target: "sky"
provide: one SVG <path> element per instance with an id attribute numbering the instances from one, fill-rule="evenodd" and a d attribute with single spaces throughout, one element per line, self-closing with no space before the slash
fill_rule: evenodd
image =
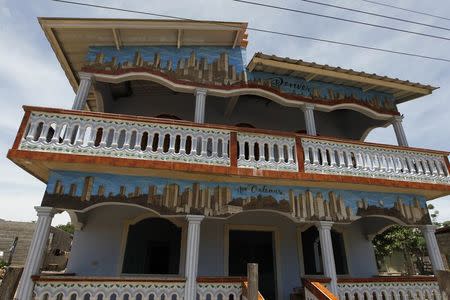
<path id="1" fill-rule="evenodd" d="M 146 18 L 146 16 L 93 8 L 75 6 L 44 0 L 33 1 L 15 0 L 0 0 L 0 128 L 0 219 L 28 221 L 37 219 L 33 207 L 40 204 L 46 185 L 19 168 L 6 158 L 7 151 L 11 147 L 23 114 L 22 105 L 32 105 L 49 107 L 70 108 L 74 97 L 74 93 L 67 80 L 37 21 L 37 17 Z M 249 44 L 247 48 L 247 61 L 255 52 L 259 52 L 384 75 L 440 87 L 431 95 L 399 105 L 399 111 L 405 115 L 403 123 L 410 146 L 440 150 L 450 150 L 450 103 L 450 63 L 433 61 L 342 46 L 257 32 L 249 31 Z M 229 0 L 155 1 L 121 0 L 96 1 L 80 0 L 81 2 L 112 6 L 135 10 L 140 10 L 195 19 L 248 22 L 251 27 L 353 43 L 450 59 L 450 41 L 442 40 L 331 20 L 289 12 L 254 6 Z M 268 0 L 263 3 L 304 10 L 442 36 L 450 37 L 450 32 L 411 24 L 348 12 L 316 5 L 299 0 Z M 355 8 L 450 28 L 450 21 L 400 11 L 356 0 L 321 0 L 327 3 Z M 434 0 L 431 6 L 429 1 L 411 0 L 399 0 L 394 3 L 402 7 L 450 17 L 450 2 L 446 0 Z M 393 127 L 372 130 L 366 141 L 390 144 L 396 144 Z M 438 222 L 450 220 L 450 196 L 429 201 L 439 212 Z M 68 214 L 61 214 L 54 217 L 53 225 L 68 222 Z"/>

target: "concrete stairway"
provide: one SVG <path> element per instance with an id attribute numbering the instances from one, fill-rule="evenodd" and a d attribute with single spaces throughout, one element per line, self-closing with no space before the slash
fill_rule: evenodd
<path id="1" fill-rule="evenodd" d="M 30 222 L 22 222 L 8 221 L 0 220 L 0 251 L 4 251 L 4 256 L 3 260 L 7 261 L 9 256 L 8 250 L 12 245 L 15 237 L 18 237 L 18 241 L 17 246 L 14 253 L 12 263 L 13 266 L 23 266 L 25 262 L 32 236 L 35 228 L 35 224 Z"/>

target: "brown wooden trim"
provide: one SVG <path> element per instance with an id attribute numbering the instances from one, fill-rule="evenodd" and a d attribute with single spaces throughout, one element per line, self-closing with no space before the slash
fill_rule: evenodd
<path id="1" fill-rule="evenodd" d="M 201 128 L 225 130 L 240 132 L 245 132 L 258 134 L 277 135 L 275 136 L 296 137 L 314 139 L 353 144 L 364 146 L 369 146 L 386 148 L 398 150 L 413 151 L 437 154 L 448 156 L 450 152 L 447 151 L 433 150 L 421 148 L 407 147 L 393 145 L 365 142 L 357 141 L 325 136 L 314 136 L 289 132 L 263 129 L 238 127 L 234 126 L 215 124 L 201 124 L 183 120 L 174 120 L 140 116 L 136 116 L 120 114 L 116 114 L 97 112 L 80 111 L 76 110 L 69 110 L 31 106 L 23 106 L 24 111 L 35 111 L 51 113 L 95 117 L 101 119 L 104 118 L 118 120 L 122 120 L 134 122 L 143 122 L 169 125 L 186 126 Z"/>
<path id="2" fill-rule="evenodd" d="M 236 167 L 237 169 L 237 164 L 238 156 L 239 154 L 237 149 L 238 145 L 237 138 L 237 132 L 234 132 L 234 131 L 230 133 L 230 141 L 229 139 L 230 147 L 229 155 L 231 167 Z"/>
<path id="3" fill-rule="evenodd" d="M 95 277 L 73 276 L 75 277 L 69 276 L 50 276 L 36 275 L 31 277 L 34 282 L 67 282 L 65 283 L 74 282 L 115 282 L 113 283 L 120 282 L 146 282 L 175 283 L 184 282 L 187 280 L 183 277 L 171 278 L 156 278 L 158 277 L 153 278 L 127 277 Z"/>
<path id="4" fill-rule="evenodd" d="M 298 168 L 300 173 L 304 173 L 304 163 L 305 159 L 304 156 L 304 150 L 301 142 L 301 138 L 298 136 L 296 136 L 295 141 L 296 149 L 297 153 L 297 158 Z"/>
<path id="5" fill-rule="evenodd" d="M 242 283 L 248 279 L 245 277 L 237 277 L 239 276 L 233 277 L 234 276 L 226 277 L 225 277 L 205 276 L 200 276 L 202 277 L 197 277 L 197 282 L 200 283 Z"/>
<path id="6" fill-rule="evenodd" d="M 323 285 L 319 282 L 314 280 L 311 281 L 307 279 L 304 282 L 304 288 L 309 290 L 313 295 L 317 297 L 318 300 L 338 300 L 338 298 L 333 294 Z"/>
<path id="7" fill-rule="evenodd" d="M 14 149 L 18 149 L 19 146 L 26 128 L 31 112 L 29 111 L 25 111 L 25 113 L 23 117 L 19 128 L 12 147 Z"/>
<path id="8" fill-rule="evenodd" d="M 310 282 L 328 283 L 332 282 L 331 281 L 331 278 L 323 277 L 302 277 L 302 283 L 305 284 L 305 282 L 309 281 Z"/>
<path id="9" fill-rule="evenodd" d="M 364 177 L 332 175 L 266 170 L 261 170 L 255 173 L 253 168 L 242 168 L 222 166 L 216 166 L 201 164 L 134 159 L 110 157 L 92 156 L 72 154 L 44 152 L 12 149 L 8 151 L 7 157 L 15 162 L 22 159 L 42 161 L 56 161 L 64 163 L 91 164 L 119 167 L 143 168 L 167 170 L 204 173 L 219 175 L 232 175 L 250 177 L 259 177 L 277 179 L 299 180 L 317 182 L 326 182 L 375 185 L 393 187 L 427 190 L 437 190 L 445 192 L 450 192 L 450 185 L 425 183 Z"/>
<path id="10" fill-rule="evenodd" d="M 447 170 L 447 174 L 450 174 L 450 162 L 448 156 L 444 156 L 444 160 L 446 165 Z"/>
<path id="11" fill-rule="evenodd" d="M 374 283 L 379 282 L 383 283 L 388 282 L 433 282 L 437 281 L 436 277 L 434 276 L 412 276 L 408 277 L 392 276 L 385 276 L 387 277 L 383 277 L 361 278 L 342 278 L 338 279 L 338 283 Z"/>

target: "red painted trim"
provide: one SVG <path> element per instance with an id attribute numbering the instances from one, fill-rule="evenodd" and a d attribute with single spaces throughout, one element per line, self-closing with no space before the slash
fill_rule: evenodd
<path id="1" fill-rule="evenodd" d="M 231 85 L 219 85 L 200 83 L 177 79 L 165 73 L 142 67 L 137 67 L 124 69 L 110 70 L 100 70 L 94 67 L 86 66 L 81 69 L 82 72 L 86 72 L 94 74 L 101 74 L 114 76 L 123 75 L 129 73 L 145 73 L 155 75 L 176 84 L 184 85 L 188 86 L 209 88 L 219 90 L 235 90 L 247 88 L 262 90 L 269 92 L 285 99 L 329 106 L 332 106 L 340 104 L 353 104 L 370 109 L 379 113 L 391 115 L 400 115 L 400 113 L 395 111 L 364 104 L 362 100 L 358 100 L 354 98 L 348 98 L 341 100 L 337 100 L 314 98 L 308 98 L 304 96 L 286 93 L 271 87 L 259 85 L 251 82 L 247 84 L 242 82 Z"/>
<path id="2" fill-rule="evenodd" d="M 247 278 L 245 277 L 223 277 L 205 276 L 200 276 L 202 277 L 197 277 L 197 282 L 200 283 L 241 283 L 247 280 Z"/>
<path id="3" fill-rule="evenodd" d="M 401 277 L 391 276 L 387 276 L 385 277 L 361 278 L 342 278 L 338 279 L 338 283 L 374 283 L 378 282 L 382 283 L 389 282 L 436 282 L 437 280 L 435 276 L 421 276 Z"/>
<path id="4" fill-rule="evenodd" d="M 235 132 L 231 132 L 230 135 L 230 141 L 229 139 L 230 146 L 229 144 L 230 149 L 229 151 L 230 161 L 231 167 L 237 168 L 237 163 L 239 152 L 238 154 L 237 145 L 237 133 Z"/>
<path id="5" fill-rule="evenodd" d="M 325 283 L 329 283 L 331 282 L 331 278 L 323 277 L 319 278 L 309 277 L 302 277 L 302 283 L 305 284 L 305 282 L 314 282 Z"/>
<path id="6" fill-rule="evenodd" d="M 34 282 L 67 282 L 65 283 L 74 282 L 134 282 L 147 282 L 170 283 L 179 283 L 184 282 L 187 280 L 181 277 L 173 278 L 151 278 L 145 277 L 147 278 L 133 277 L 99 277 L 67 276 L 63 276 L 59 275 L 53 276 L 37 275 L 31 277 Z"/>
<path id="7" fill-rule="evenodd" d="M 95 112 L 72 110 L 31 106 L 23 106 L 25 112 L 31 111 L 51 113 L 85 116 L 93 117 L 102 119 L 104 118 L 118 120 L 122 120 L 134 122 L 142 122 L 192 127 L 212 129 L 219 129 L 240 132 L 247 132 L 261 134 L 274 135 L 278 136 L 308 138 L 354 144 L 358 145 L 380 147 L 398 150 L 414 151 L 438 154 L 448 156 L 450 152 L 446 151 L 432 150 L 422 148 L 406 147 L 384 144 L 365 142 L 337 138 L 333 137 L 321 136 L 320 137 L 303 134 L 298 134 L 290 132 L 252 128 L 248 128 L 225 125 L 213 124 L 201 124 L 183 120 L 174 120 L 140 116 Z"/>
<path id="8" fill-rule="evenodd" d="M 43 152 L 12 149 L 8 151 L 7 157 L 20 165 L 20 160 L 24 159 L 40 161 L 57 161 L 63 163 L 90 164 L 94 164 L 113 167 L 122 167 L 143 168 L 178 171 L 193 172 L 221 175 L 233 175 L 247 177 L 255 177 L 277 179 L 297 180 L 317 182 L 347 183 L 356 184 L 376 185 L 383 186 L 405 188 L 450 192 L 450 185 L 401 181 L 374 178 L 332 175 L 305 173 L 265 170 L 261 170 L 257 172 L 250 168 L 242 168 L 222 166 L 216 166 L 201 164 L 134 159 L 121 158 L 80 155 Z M 26 166 L 21 167 L 26 168 Z"/>
<path id="9" fill-rule="evenodd" d="M 337 296 L 336 296 L 332 293 L 323 285 L 320 282 L 316 281 L 311 281 L 307 279 L 304 282 L 304 288 L 309 290 L 318 300 L 338 300 Z"/>
<path id="10" fill-rule="evenodd" d="M 26 111 L 23 117 L 19 128 L 15 139 L 12 148 L 14 149 L 18 149 L 20 142 L 21 141 L 27 125 L 29 117 L 31 113 L 30 111 Z"/>
<path id="11" fill-rule="evenodd" d="M 297 159 L 299 171 L 300 173 L 304 173 L 304 150 L 301 141 L 301 139 L 298 135 L 297 137 L 296 135 L 295 140 L 297 155 Z"/>

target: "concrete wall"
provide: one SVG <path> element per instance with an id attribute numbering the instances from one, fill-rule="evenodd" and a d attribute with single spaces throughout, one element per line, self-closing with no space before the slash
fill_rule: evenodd
<path id="1" fill-rule="evenodd" d="M 115 276 L 119 275 L 121 268 L 120 256 L 122 247 L 122 237 L 124 230 L 124 223 L 128 220 L 133 219 L 144 212 L 141 208 L 125 206 L 102 206 L 87 212 L 86 223 L 82 231 L 75 231 L 72 249 L 68 263 L 67 272 L 83 276 Z"/>
<path id="2" fill-rule="evenodd" d="M 450 228 L 442 228 L 437 231 L 436 236 L 441 253 L 442 257 L 443 257 L 444 263 L 449 270 L 450 266 Z"/>
<path id="3" fill-rule="evenodd" d="M 362 224 L 358 222 L 346 226 L 343 232 L 349 273 L 350 277 L 370 277 L 378 275 L 378 270 L 373 246 L 367 235 L 364 232 Z"/>
<path id="4" fill-rule="evenodd" d="M 299 248 L 302 244 L 298 240 L 298 226 L 285 216 L 261 211 L 254 211 L 236 215 L 228 219 L 205 219 L 201 225 L 200 250 L 198 272 L 199 276 L 227 276 L 226 258 L 227 246 L 226 232 L 230 229 L 247 230 L 258 230 L 270 231 L 275 230 L 276 234 L 275 258 L 278 270 L 278 282 L 281 292 L 281 299 L 287 299 L 294 288 L 301 285 L 303 257 L 299 258 Z M 123 244 L 124 230 L 126 223 L 148 213 L 141 208 L 125 206 L 103 206 L 94 209 L 87 213 L 85 226 L 82 231 L 77 231 L 75 234 L 67 271 L 82 276 L 118 276 L 121 271 L 121 253 Z M 378 274 L 372 244 L 367 238 L 364 227 L 364 223 L 355 222 L 355 224 L 338 226 L 337 230 L 343 232 L 350 277 L 369 277 Z M 179 263 L 184 266 L 184 258 L 183 253 Z M 186 234 L 186 226 L 184 225 L 182 234 Z M 185 222 L 181 215 L 178 222 Z M 182 248 L 186 240 L 182 240 Z"/>
<path id="5" fill-rule="evenodd" d="M 158 84 L 146 81 L 132 81 L 128 84 L 123 83 L 112 85 L 101 83 L 96 83 L 96 90 L 102 95 L 104 111 L 107 112 L 155 117 L 162 114 L 174 115 L 184 120 L 193 121 L 194 117 L 195 98 L 193 94 L 176 93 Z M 230 99 L 212 96 L 208 95 L 206 102 L 206 110 L 205 123 L 235 125 L 241 123 L 248 123 L 257 128 L 295 132 L 306 130 L 303 111 L 299 108 L 287 107 L 268 99 L 257 96 L 249 95 L 241 95 L 231 115 L 227 118 L 224 114 Z M 368 128 L 384 125 L 382 121 L 372 119 L 358 112 L 344 109 L 325 113 L 319 111 L 315 112 L 317 131 L 319 135 L 355 139 L 360 139 Z"/>

